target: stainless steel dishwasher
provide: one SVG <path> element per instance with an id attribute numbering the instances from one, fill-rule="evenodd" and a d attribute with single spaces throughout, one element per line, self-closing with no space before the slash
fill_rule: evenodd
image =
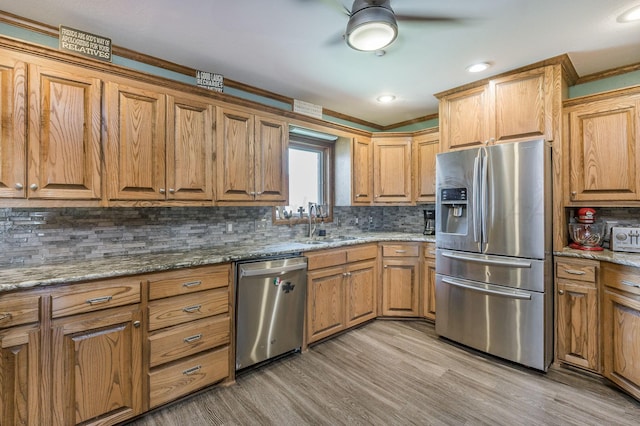
<path id="1" fill-rule="evenodd" d="M 300 349 L 303 342 L 304 310 L 306 295 L 306 281 L 307 259 L 301 256 L 244 262 L 237 262 L 236 268 L 236 370 L 240 370 L 275 357 Z"/>

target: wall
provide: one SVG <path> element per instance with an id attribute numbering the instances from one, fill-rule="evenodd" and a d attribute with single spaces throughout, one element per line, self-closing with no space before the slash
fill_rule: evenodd
<path id="1" fill-rule="evenodd" d="M 0 267 L 5 267 L 88 260 L 107 257 L 188 250 L 270 239 L 275 241 L 306 237 L 309 225 L 275 226 L 271 224 L 271 207 L 211 207 L 207 208 L 71 208 L 49 209 L 0 209 Z M 375 231 L 422 232 L 424 207 L 335 207 L 334 212 L 334 223 L 326 224 L 328 235 Z M 255 232 L 255 221 L 264 218 L 268 218 L 266 230 Z M 226 232 L 228 222 L 232 224 L 233 229 L 231 233 Z"/>

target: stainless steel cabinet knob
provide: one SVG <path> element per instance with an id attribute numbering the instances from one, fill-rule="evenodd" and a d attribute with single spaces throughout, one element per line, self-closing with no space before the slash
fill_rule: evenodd
<path id="1" fill-rule="evenodd" d="M 24 188 L 23 184 L 19 183 L 16 183 L 15 185 L 15 189 L 18 190 L 22 190 Z"/>
<path id="2" fill-rule="evenodd" d="M 164 188 L 160 188 L 159 191 L 159 193 L 164 194 L 165 194 L 165 190 Z"/>
<path id="3" fill-rule="evenodd" d="M 173 194 L 175 193 L 175 189 L 174 188 L 170 188 L 169 191 L 169 193 Z"/>
<path id="4" fill-rule="evenodd" d="M 560 290 L 557 292 L 561 295 L 565 294 L 564 293 L 564 290 Z"/>
<path id="5" fill-rule="evenodd" d="M 34 183 L 35 184 L 31 184 L 30 186 L 30 189 L 34 191 L 38 189 L 38 185 Z"/>

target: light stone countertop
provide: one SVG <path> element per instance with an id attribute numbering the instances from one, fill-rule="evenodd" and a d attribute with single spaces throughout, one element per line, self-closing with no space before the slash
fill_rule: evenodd
<path id="1" fill-rule="evenodd" d="M 168 252 L 140 255 L 131 255 L 73 262 L 6 268 L 0 268 L 0 293 L 20 289 L 101 279 L 163 271 L 196 266 L 208 265 L 280 255 L 373 242 L 435 242 L 435 236 L 425 236 L 417 233 L 380 232 L 348 235 L 349 240 L 339 236 L 317 237 L 312 240 L 270 241 L 256 241 L 252 243 L 232 244 L 204 249 L 195 249 L 183 252 Z"/>
<path id="2" fill-rule="evenodd" d="M 554 256 L 589 259 L 608 262 L 623 265 L 635 267 L 640 267 L 640 253 L 615 252 L 610 250 L 605 249 L 602 251 L 590 251 L 573 249 L 566 247 L 560 251 L 554 252 Z"/>

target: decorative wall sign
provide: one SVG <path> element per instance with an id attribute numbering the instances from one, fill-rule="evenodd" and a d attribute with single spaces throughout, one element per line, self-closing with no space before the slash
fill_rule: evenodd
<path id="1" fill-rule="evenodd" d="M 224 92 L 224 79 L 223 75 L 204 71 L 196 70 L 196 78 L 197 86 L 219 92 Z"/>
<path id="2" fill-rule="evenodd" d="M 315 118 L 322 119 L 322 106 L 313 104 L 295 99 L 294 98 L 293 111 L 295 112 L 313 117 Z"/>
<path id="3" fill-rule="evenodd" d="M 111 39 L 61 25 L 59 28 L 59 48 L 62 50 L 82 55 L 88 57 L 104 61 L 111 62 L 112 58 L 112 46 Z"/>

